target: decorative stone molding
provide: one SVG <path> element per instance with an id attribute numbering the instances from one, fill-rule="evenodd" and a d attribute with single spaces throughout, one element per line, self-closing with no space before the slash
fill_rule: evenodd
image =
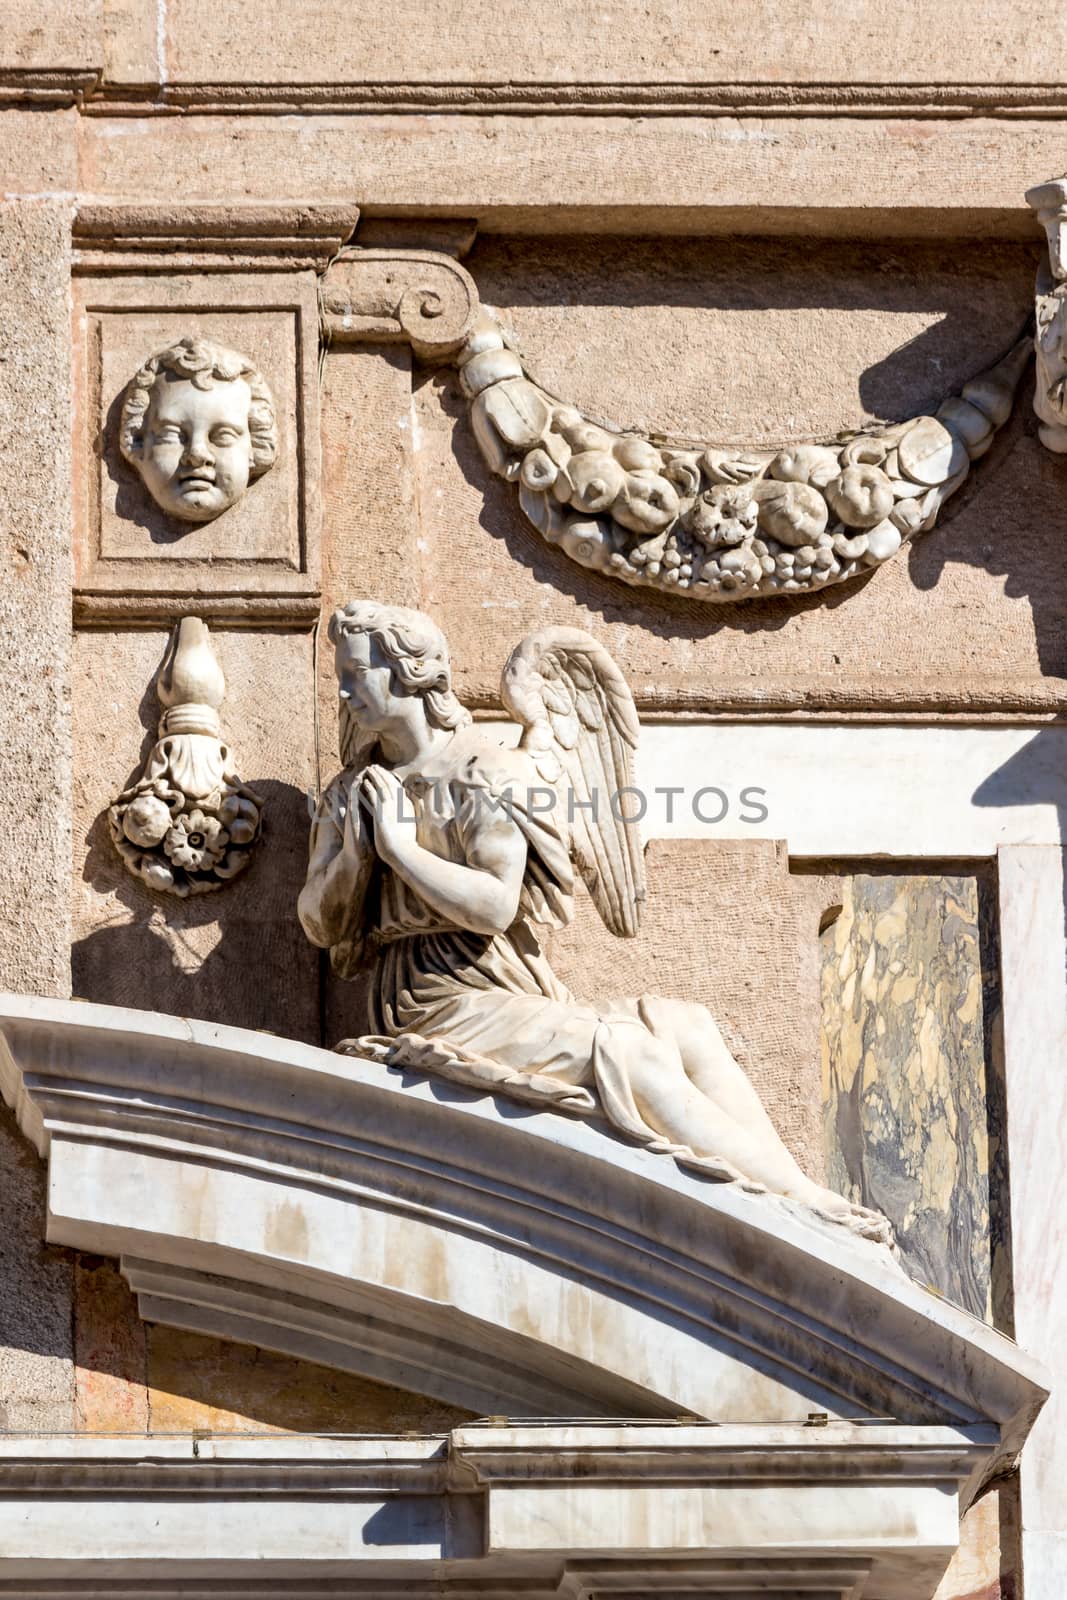
<path id="1" fill-rule="evenodd" d="M 343 1591 L 375 1600 L 587 1600 L 718 1595 L 724 1600 L 792 1600 L 801 1593 L 813 1600 L 929 1600 L 959 1540 L 958 1492 L 988 1448 L 990 1429 L 827 1422 L 821 1426 L 736 1426 L 560 1423 L 509 1425 L 494 1420 L 423 1438 L 41 1436 L 0 1438 L 0 1595 L 43 1593 L 114 1600 L 116 1596 L 250 1600 L 325 1600 Z"/>
<path id="2" fill-rule="evenodd" d="M 610 429 L 553 397 L 533 380 L 496 320 L 484 309 L 456 358 L 478 444 L 491 471 L 517 484 L 521 510 L 549 544 L 556 545 L 579 564 L 622 581 L 712 603 L 813 592 L 847 580 L 891 558 L 906 541 L 931 529 L 944 502 L 957 490 L 1011 412 L 1015 390 L 1029 355 L 1029 340 L 1021 340 L 1003 360 L 945 400 L 934 415 L 869 428 L 827 443 L 796 443 L 773 449 L 694 444 Z"/>
<path id="3" fill-rule="evenodd" d="M 502 117 L 823 117 L 949 120 L 978 116 L 998 120 L 1062 118 L 1067 107 L 1067 95 L 1059 83 L 862 83 L 851 77 L 842 83 L 772 81 L 735 84 L 720 82 L 491 81 L 457 82 L 370 80 L 347 82 L 168 82 L 139 90 L 131 85 L 99 82 L 81 105 L 83 113 L 93 116 L 235 115 L 252 113 Z"/>
<path id="4" fill-rule="evenodd" d="M 21 69 L 5 64 L 0 70 L 0 105 L 4 106 L 28 104 L 37 107 L 60 107 L 77 106 L 83 110 L 86 99 L 101 85 L 102 74 L 98 68 L 63 68 L 29 67 Z"/>
<path id="5" fill-rule="evenodd" d="M 184 271 L 322 271 L 353 233 L 359 218 L 358 207 L 348 205 L 178 204 L 171 205 L 103 204 L 79 205 L 73 223 L 73 270 L 81 274 L 124 272 L 171 274 Z"/>
<path id="6" fill-rule="evenodd" d="M 357 248 L 343 250 L 327 270 L 320 290 L 323 333 L 328 342 L 409 342 L 423 359 L 444 359 L 452 355 L 468 335 L 478 309 L 478 293 L 470 274 L 450 255 L 423 249 Z"/>
<path id="7" fill-rule="evenodd" d="M 808 1220 L 792 1205 L 705 1180 L 556 1112 L 526 1112 L 485 1095 L 406 1081 L 375 1063 L 242 1029 L 92 1004 L 11 996 L 0 1002 L 0 1091 L 48 1166 L 48 1241 L 120 1258 L 149 1315 L 180 1327 L 249 1340 L 494 1415 L 676 1418 L 683 1415 L 729 1423 L 802 1423 L 813 1411 L 850 1420 L 893 1417 L 904 1427 L 963 1429 L 976 1452 L 962 1466 L 964 1505 L 984 1480 L 1015 1459 L 1044 1397 L 1040 1371 L 1010 1340 L 907 1279 L 882 1252 Z"/>
<path id="8" fill-rule="evenodd" d="M 225 681 L 202 619 L 187 616 L 179 624 L 157 683 L 157 694 L 163 708 L 158 737 L 139 780 L 120 795 L 107 814 L 112 840 L 129 871 L 149 888 L 185 898 L 217 889 L 247 867 L 261 832 L 262 800 L 232 772 L 230 748 L 221 740 L 219 713 L 225 694 Z"/>

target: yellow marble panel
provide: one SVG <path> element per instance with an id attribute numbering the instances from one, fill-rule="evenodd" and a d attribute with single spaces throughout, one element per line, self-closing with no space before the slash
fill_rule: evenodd
<path id="1" fill-rule="evenodd" d="M 858 874 L 842 879 L 840 912 L 823 920 L 822 943 L 822 1056 L 830 1184 L 884 1211 L 894 1223 L 904 1262 L 913 1276 L 982 1318 L 1004 1322 L 1001 1293 L 994 1293 L 994 1254 L 1000 1271 L 1000 1229 L 990 1221 L 999 1217 L 1001 1147 L 994 1132 L 1000 1115 L 995 1040 L 1000 1001 L 994 922 L 987 912 L 984 881 L 979 875 L 906 873 Z"/>

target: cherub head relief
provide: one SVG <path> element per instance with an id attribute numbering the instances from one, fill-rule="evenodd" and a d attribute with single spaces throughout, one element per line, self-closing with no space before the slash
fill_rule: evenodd
<path id="1" fill-rule="evenodd" d="M 209 340 L 187 335 L 147 360 L 130 383 L 123 398 L 119 442 L 124 458 L 136 469 L 156 503 L 171 516 L 200 524 L 214 519 L 238 501 L 249 483 L 272 467 L 277 453 L 277 432 L 273 399 L 265 379 L 246 357 Z"/>

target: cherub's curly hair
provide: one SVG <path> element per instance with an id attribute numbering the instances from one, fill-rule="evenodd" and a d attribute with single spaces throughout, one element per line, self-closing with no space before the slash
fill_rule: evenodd
<path id="1" fill-rule="evenodd" d="M 448 646 L 443 633 L 425 614 L 413 609 L 383 605 L 369 601 L 353 601 L 335 611 L 329 623 L 328 636 L 333 644 L 342 636 L 365 633 L 375 640 L 392 668 L 394 680 L 403 693 L 420 695 L 425 702 L 427 719 L 434 728 L 453 729 L 468 724 L 472 718 L 453 692 Z"/>
<path id="2" fill-rule="evenodd" d="M 127 461 L 137 466 L 141 452 L 144 422 L 155 383 L 163 372 L 188 380 L 199 389 L 208 390 L 218 381 L 228 382 L 244 377 L 251 391 L 248 426 L 250 435 L 252 460 L 250 477 L 255 478 L 267 471 L 276 459 L 278 439 L 273 396 L 264 378 L 247 357 L 207 339 L 187 336 L 149 357 L 126 388 L 122 404 L 119 439 L 121 452 Z"/>

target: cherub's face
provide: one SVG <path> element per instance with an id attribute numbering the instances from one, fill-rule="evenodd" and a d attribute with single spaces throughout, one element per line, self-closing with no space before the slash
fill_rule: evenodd
<path id="1" fill-rule="evenodd" d="M 396 693 L 392 668 L 371 635 L 364 633 L 342 634 L 338 639 L 335 651 L 335 666 L 340 700 L 346 704 L 360 727 L 373 732 L 387 730 L 403 711 L 410 708 L 410 696 Z"/>
<path id="2" fill-rule="evenodd" d="M 154 500 L 167 513 L 187 521 L 208 522 L 237 502 L 248 485 L 252 461 L 252 444 L 249 429 L 250 387 L 243 378 L 215 381 L 210 388 L 200 389 L 188 380 L 165 373 L 156 378 L 145 419 L 138 465 L 143 480 Z"/>

